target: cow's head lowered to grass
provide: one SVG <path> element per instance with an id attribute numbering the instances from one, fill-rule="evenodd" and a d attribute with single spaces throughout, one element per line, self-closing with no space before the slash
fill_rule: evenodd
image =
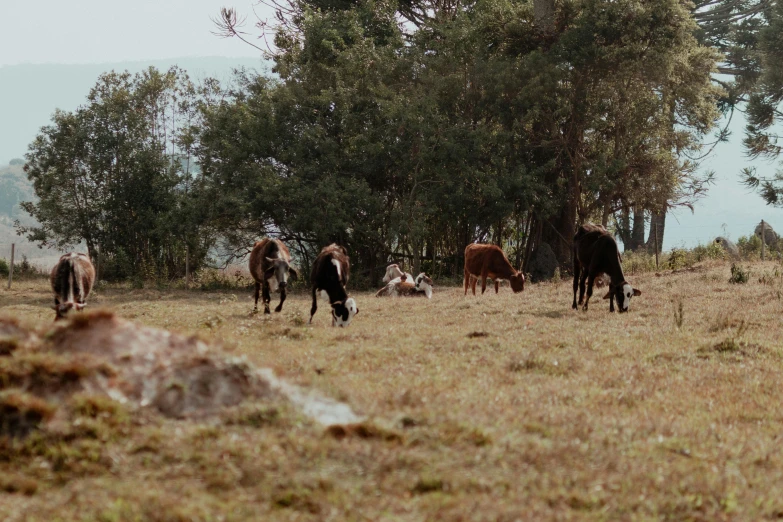
<path id="1" fill-rule="evenodd" d="M 623 283 L 619 285 L 614 285 L 610 284 L 609 292 L 604 297 L 604 299 L 610 299 L 614 296 L 617 301 L 618 307 L 618 311 L 621 313 L 629 311 L 630 302 L 632 297 L 641 295 L 641 291 L 632 287 L 629 283 L 623 281 Z"/>

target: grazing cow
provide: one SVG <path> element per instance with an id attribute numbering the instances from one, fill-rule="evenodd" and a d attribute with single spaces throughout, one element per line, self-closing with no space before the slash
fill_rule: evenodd
<path id="1" fill-rule="evenodd" d="M 280 291 L 280 301 L 274 312 L 281 312 L 286 296 L 286 291 L 289 274 L 295 280 L 298 276 L 298 272 L 290 265 L 291 261 L 290 252 L 283 242 L 269 237 L 255 243 L 249 259 L 249 270 L 255 281 L 255 300 L 254 313 L 258 311 L 259 292 L 263 287 L 263 294 L 264 314 L 270 314 L 269 304 L 271 299 L 270 291 Z"/>
<path id="2" fill-rule="evenodd" d="M 382 280 L 384 284 L 385 283 L 396 283 L 400 282 L 403 275 L 407 276 L 408 282 L 413 281 L 413 277 L 410 273 L 404 272 L 400 269 L 399 265 L 395 264 L 392 264 L 387 267 L 386 272 Z"/>
<path id="3" fill-rule="evenodd" d="M 312 290 L 312 300 L 311 314 L 309 322 L 312 323 L 312 319 L 317 310 L 317 292 L 322 292 L 329 301 L 332 308 L 332 326 L 348 326 L 353 318 L 359 311 L 354 299 L 347 296 L 346 287 L 349 277 L 350 263 L 347 250 L 343 247 L 334 243 L 323 248 L 315 260 L 311 276 Z"/>
<path id="4" fill-rule="evenodd" d="M 395 296 L 424 297 L 431 298 L 433 289 L 433 281 L 426 274 L 422 272 L 413 283 L 408 281 L 406 273 L 400 277 L 400 281 L 396 282 L 392 280 L 383 288 L 376 293 L 376 297 L 391 296 Z"/>
<path id="5" fill-rule="evenodd" d="M 467 246 L 465 250 L 464 279 L 465 296 L 468 290 L 468 285 L 472 286 L 473 296 L 476 292 L 476 282 L 480 277 L 482 284 L 482 295 L 486 289 L 486 281 L 487 277 L 491 278 L 494 282 L 496 295 L 497 294 L 500 280 L 508 280 L 514 293 L 520 292 L 524 290 L 525 277 L 522 273 L 513 268 L 502 249 L 495 245 L 474 243 Z"/>
<path id="6" fill-rule="evenodd" d="M 62 256 L 51 271 L 50 280 L 54 296 L 55 304 L 52 308 L 56 311 L 55 321 L 65 318 L 66 314 L 72 309 L 80 311 L 86 306 L 85 302 L 90 293 L 95 281 L 95 270 L 88 255 L 81 253 L 70 253 Z"/>
<path id="7" fill-rule="evenodd" d="M 591 224 L 585 224 L 580 227 L 574 237 L 574 279 L 573 284 L 574 296 L 572 308 L 578 309 L 576 297 L 577 289 L 579 289 L 579 305 L 583 305 L 583 310 L 587 311 L 589 301 L 592 295 L 594 281 L 600 274 L 606 274 L 610 277 L 609 292 L 603 297 L 610 300 L 610 311 L 614 313 L 614 301 L 616 297 L 620 313 L 628 311 L 631 297 L 641 295 L 641 291 L 633 288 L 625 279 L 622 271 L 620 254 L 615 240 L 603 227 Z M 585 281 L 587 281 L 587 297 L 585 300 Z"/>

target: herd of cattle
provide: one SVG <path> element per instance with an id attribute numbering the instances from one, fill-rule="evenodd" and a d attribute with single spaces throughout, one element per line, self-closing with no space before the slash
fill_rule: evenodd
<path id="1" fill-rule="evenodd" d="M 622 269 L 622 260 L 615 239 L 600 225 L 588 224 L 581 226 L 574 237 L 573 247 L 574 255 L 573 308 L 577 309 L 580 304 L 586 312 L 597 278 L 606 275 L 609 280 L 609 292 L 603 297 L 610 300 L 610 311 L 614 311 L 615 298 L 620 312 L 628 311 L 631 297 L 642 294 L 626 281 Z M 350 266 L 348 252 L 343 246 L 332 244 L 323 248 L 314 262 L 311 274 L 312 298 L 310 323 L 317 310 L 317 297 L 320 292 L 330 303 L 333 326 L 347 326 L 359 311 L 355 299 L 347 294 Z M 298 278 L 298 271 L 291 265 L 292 259 L 289 250 L 281 240 L 266 237 L 254 245 L 249 258 L 249 270 L 255 282 L 255 301 L 254 312 L 258 312 L 258 301 L 261 294 L 265 314 L 270 313 L 271 292 L 280 291 L 280 301 L 274 311 L 281 312 L 284 303 L 289 278 Z M 51 272 L 51 284 L 55 302 L 56 320 L 64 318 L 70 310 L 82 310 L 94 284 L 95 270 L 88 255 L 81 253 L 70 253 L 62 256 Z M 492 279 L 497 294 L 500 280 L 507 280 L 514 294 L 524 290 L 525 275 L 513 267 L 499 246 L 478 243 L 466 246 L 464 265 L 464 291 L 466 296 L 470 286 L 475 296 L 477 282 L 481 279 L 481 291 L 485 292 L 488 278 Z M 386 285 L 376 293 L 377 297 L 388 296 L 433 297 L 433 280 L 423 272 L 415 278 L 410 274 L 403 272 L 397 264 L 388 265 L 383 281 Z M 577 289 L 580 297 L 577 303 Z"/>

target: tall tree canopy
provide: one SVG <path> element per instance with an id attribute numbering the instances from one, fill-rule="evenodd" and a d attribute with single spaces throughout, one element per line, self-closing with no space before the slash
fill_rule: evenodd
<path id="1" fill-rule="evenodd" d="M 85 242 L 91 255 L 100 250 L 106 266 L 112 266 L 116 277 L 136 275 L 143 269 L 174 275 L 181 273 L 186 243 L 194 246 L 193 259 L 197 262 L 204 257 L 203 231 L 193 227 L 194 204 L 188 190 L 193 182 L 194 165 L 192 152 L 198 115 L 195 88 L 183 72 L 175 69 L 162 73 L 152 68 L 141 74 L 109 73 L 102 75 L 88 96 L 86 103 L 73 112 L 56 111 L 51 125 L 44 127 L 30 146 L 25 167 L 39 201 L 22 203 L 22 207 L 38 221 L 37 225 L 27 226 L 17 223 L 17 230 L 33 241 L 62 248 Z"/>
<path id="2" fill-rule="evenodd" d="M 611 2 L 590 0 L 558 4 L 550 31 L 540 30 L 531 4 L 498 0 L 433 5 L 415 15 L 399 3 L 361 0 L 349 3 L 293 2 L 281 13 L 274 56 L 279 80 L 253 79 L 208 115 L 200 158 L 213 187 L 235 186 L 238 193 L 258 184 L 256 204 L 230 207 L 238 214 L 225 222 L 229 231 L 236 222 L 261 225 L 310 245 L 336 239 L 350 244 L 371 270 L 393 255 L 457 257 L 473 239 L 519 239 L 520 232 L 550 244 L 563 262 L 569 257 L 570 239 L 578 222 L 601 218 L 634 204 L 654 209 L 698 186 L 694 167 L 684 154 L 696 152 L 717 117 L 718 90 L 709 81 L 719 55 L 697 42 L 693 13 L 679 2 L 668 0 Z M 221 135 L 242 136 L 254 144 L 251 149 L 221 146 Z M 414 30 L 398 22 L 400 13 L 416 25 Z"/>

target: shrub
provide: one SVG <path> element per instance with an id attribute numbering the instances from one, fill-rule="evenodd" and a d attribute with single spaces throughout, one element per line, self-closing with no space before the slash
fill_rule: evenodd
<path id="1" fill-rule="evenodd" d="M 7 277 L 9 273 L 9 267 L 8 263 L 5 259 L 1 258 L 0 259 L 0 276 L 4 276 Z"/>
<path id="2" fill-rule="evenodd" d="M 212 268 L 206 268 L 200 270 L 194 274 L 193 280 L 195 285 L 203 291 L 246 289 L 252 287 L 253 283 L 252 279 L 244 275 L 240 270 L 236 270 L 233 274 L 229 274 L 225 271 Z"/>
<path id="3" fill-rule="evenodd" d="M 743 284 L 748 282 L 750 275 L 750 271 L 743 268 L 742 265 L 732 264 L 731 269 L 731 276 L 728 283 L 735 284 Z"/>
<path id="4" fill-rule="evenodd" d="M 696 261 L 699 262 L 711 259 L 725 259 L 725 252 L 723 248 L 719 243 L 711 242 L 706 245 L 697 245 L 692 251 Z"/>
<path id="5" fill-rule="evenodd" d="M 753 235 L 749 236 L 743 236 L 738 239 L 737 244 L 740 254 L 743 259 L 755 259 L 760 257 L 761 247 L 761 241 L 760 237 Z"/>

